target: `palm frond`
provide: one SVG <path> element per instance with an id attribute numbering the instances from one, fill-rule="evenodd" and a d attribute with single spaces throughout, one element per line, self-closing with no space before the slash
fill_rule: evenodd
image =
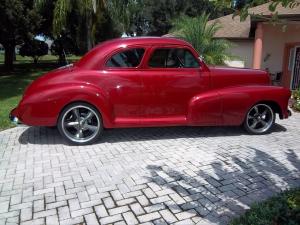
<path id="1" fill-rule="evenodd" d="M 230 59 L 232 56 L 228 53 L 231 46 L 230 42 L 224 39 L 214 39 L 214 36 L 221 27 L 217 24 L 208 24 L 209 14 L 202 13 L 200 16 L 193 18 L 183 15 L 173 21 L 173 28 L 170 33 L 175 36 L 181 38 L 187 41 L 192 44 L 197 51 L 203 56 L 207 63 L 212 64 L 224 64 L 226 60 Z"/>

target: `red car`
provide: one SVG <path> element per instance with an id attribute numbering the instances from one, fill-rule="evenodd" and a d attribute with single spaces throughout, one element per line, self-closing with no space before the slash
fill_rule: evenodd
<path id="1" fill-rule="evenodd" d="M 268 72 L 258 70 L 207 66 L 188 42 L 173 38 L 162 38 L 146 37 L 144 38 L 125 38 L 108 41 L 97 46 L 74 65 L 70 65 L 50 72 L 34 81 L 26 90 L 22 99 L 17 108 L 13 109 L 10 116 L 12 120 L 33 126 L 57 126 L 62 136 L 72 143 L 81 144 L 93 143 L 102 133 L 103 128 L 166 126 L 238 126 L 243 124 L 247 131 L 253 134 L 263 134 L 269 131 L 274 123 L 276 113 L 282 120 L 290 115 L 288 108 L 288 101 L 290 97 L 290 90 L 280 87 L 271 86 Z"/>

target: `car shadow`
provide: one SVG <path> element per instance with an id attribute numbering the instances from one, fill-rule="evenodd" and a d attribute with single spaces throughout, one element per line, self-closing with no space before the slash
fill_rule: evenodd
<path id="1" fill-rule="evenodd" d="M 134 141 L 162 140 L 167 139 L 190 138 L 209 137 L 232 136 L 248 135 L 241 127 L 153 127 L 149 128 L 131 128 L 109 129 L 104 130 L 102 137 L 94 144 L 107 143 L 114 143 Z M 19 140 L 20 144 L 58 144 L 71 145 L 63 139 L 56 128 L 38 127 L 29 127 L 20 135 Z M 272 129 L 271 133 L 284 132 L 286 131 L 286 128 L 276 123 Z"/>

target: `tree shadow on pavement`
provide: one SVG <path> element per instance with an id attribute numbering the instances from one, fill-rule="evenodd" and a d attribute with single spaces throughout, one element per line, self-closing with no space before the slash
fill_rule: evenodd
<path id="1" fill-rule="evenodd" d="M 188 138 L 210 137 L 233 136 L 248 135 L 241 127 L 151 127 L 149 128 L 133 128 L 111 129 L 104 130 L 102 137 L 95 144 L 108 143 L 114 143 L 136 141 L 159 140 L 169 139 Z M 68 144 L 60 135 L 57 129 L 52 128 L 40 127 L 30 127 L 24 131 L 19 138 L 19 143 L 24 144 L 30 143 L 31 144 Z M 279 124 L 275 124 L 273 128 L 272 133 L 285 132 L 286 128 Z"/>
<path id="2" fill-rule="evenodd" d="M 165 164 L 154 165 L 150 165 L 146 168 L 150 171 L 151 176 L 147 177 L 149 184 L 154 183 L 167 192 L 172 200 L 165 203 L 170 210 L 184 211 L 192 216 L 200 217 L 198 224 L 227 224 L 231 219 L 240 215 L 246 211 L 254 202 L 259 202 L 283 190 L 300 186 L 300 160 L 294 150 L 290 149 L 283 153 L 279 159 L 264 151 L 252 147 L 248 147 L 242 155 L 229 153 L 220 153 L 218 160 L 213 161 L 208 164 L 199 164 L 197 167 L 195 162 L 189 162 L 179 165 L 170 166 Z"/>

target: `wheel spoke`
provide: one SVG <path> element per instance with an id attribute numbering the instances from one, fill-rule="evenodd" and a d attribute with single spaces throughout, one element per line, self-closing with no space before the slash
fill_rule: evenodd
<path id="1" fill-rule="evenodd" d="M 265 127 L 267 124 L 267 122 L 263 120 L 261 120 L 260 123 Z"/>
<path id="2" fill-rule="evenodd" d="M 67 122 L 64 124 L 68 127 L 75 127 L 80 123 L 77 121 L 73 121 L 71 122 Z"/>
<path id="3" fill-rule="evenodd" d="M 86 128 L 91 131 L 94 132 L 96 131 L 98 127 L 94 125 L 86 124 L 85 127 Z"/>
<path id="4" fill-rule="evenodd" d="M 258 108 L 257 106 L 254 106 L 255 113 L 259 113 Z"/>
<path id="5" fill-rule="evenodd" d="M 77 131 L 79 132 L 76 133 L 76 137 L 79 138 L 83 138 L 83 133 L 81 129 Z"/>
<path id="6" fill-rule="evenodd" d="M 83 122 L 84 122 L 92 118 L 94 115 L 90 110 L 87 115 L 86 115 L 82 121 Z"/>
<path id="7" fill-rule="evenodd" d="M 268 111 L 266 110 L 264 111 L 263 111 L 261 115 L 262 117 L 266 116 Z"/>
<path id="8" fill-rule="evenodd" d="M 79 109 L 77 108 L 76 108 L 72 110 L 73 114 L 75 115 L 77 120 L 79 121 L 80 117 Z"/>
<path id="9" fill-rule="evenodd" d="M 249 126 L 254 129 L 255 129 L 256 125 L 257 127 L 258 121 L 256 120 L 254 120 L 253 124 Z"/>

